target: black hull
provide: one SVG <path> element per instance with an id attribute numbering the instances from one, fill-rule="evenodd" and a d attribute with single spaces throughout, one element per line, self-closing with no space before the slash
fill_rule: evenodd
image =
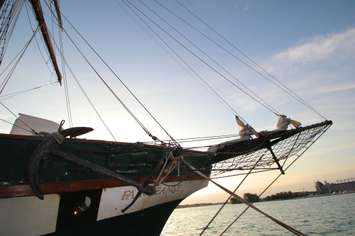
<path id="1" fill-rule="evenodd" d="M 122 235 L 141 236 L 156 236 L 160 235 L 163 228 L 166 222 L 170 215 L 177 206 L 183 199 L 182 199 L 162 204 L 152 207 L 136 212 L 112 218 L 99 221 L 89 224 L 72 225 L 68 225 L 68 227 L 62 227 L 54 233 L 47 235 L 58 235 L 62 236 L 75 235 L 113 235 L 118 236 Z"/>

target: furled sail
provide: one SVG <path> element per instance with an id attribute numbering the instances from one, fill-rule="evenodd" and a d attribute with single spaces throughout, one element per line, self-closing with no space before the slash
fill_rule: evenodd
<path id="1" fill-rule="evenodd" d="M 45 119 L 32 116 L 20 113 L 18 118 L 16 119 L 12 128 L 10 134 L 21 135 L 35 135 L 35 133 L 46 132 L 48 133 L 57 132 L 59 127 L 59 124 L 55 122 Z"/>

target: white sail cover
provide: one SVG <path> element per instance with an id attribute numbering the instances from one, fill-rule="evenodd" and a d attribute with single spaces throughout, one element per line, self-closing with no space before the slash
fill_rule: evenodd
<path id="1" fill-rule="evenodd" d="M 35 135 L 31 130 L 31 129 L 39 133 L 40 132 L 49 132 L 47 133 L 57 132 L 59 127 L 59 124 L 55 122 L 45 119 L 32 116 L 20 113 L 18 118 L 16 119 L 12 128 L 10 134 L 21 135 Z"/>

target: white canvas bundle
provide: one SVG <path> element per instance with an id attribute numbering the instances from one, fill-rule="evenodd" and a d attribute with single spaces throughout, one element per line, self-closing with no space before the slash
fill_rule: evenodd
<path id="1" fill-rule="evenodd" d="M 37 132 L 37 133 L 42 132 L 52 133 L 58 131 L 59 126 L 60 125 L 55 122 L 45 119 L 32 116 L 20 113 L 18 118 L 16 119 L 12 128 L 10 134 L 21 135 L 36 135 L 30 130 L 33 130 Z"/>

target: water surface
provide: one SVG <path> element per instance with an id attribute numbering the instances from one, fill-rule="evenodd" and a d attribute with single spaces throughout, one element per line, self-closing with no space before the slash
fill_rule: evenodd
<path id="1" fill-rule="evenodd" d="M 257 203 L 256 206 L 269 214 L 308 235 L 355 235 L 355 194 L 343 194 L 337 195 L 298 199 Z M 198 235 L 219 207 L 220 205 L 207 206 L 176 209 L 169 219 L 162 233 L 162 236 L 194 236 Z M 292 235 L 284 229 L 254 210 L 250 209 L 223 235 L 231 236 L 240 235 Z M 219 235 L 225 228 L 245 207 L 245 205 L 237 204 L 232 205 L 228 204 L 207 230 L 204 235 L 209 236 Z"/>

